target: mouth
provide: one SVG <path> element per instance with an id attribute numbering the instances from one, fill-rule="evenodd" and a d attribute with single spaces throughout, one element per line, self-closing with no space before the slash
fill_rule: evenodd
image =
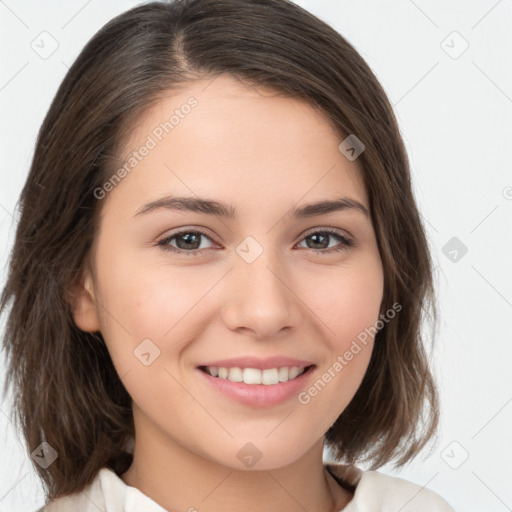
<path id="1" fill-rule="evenodd" d="M 213 391 L 216 396 L 222 396 L 221 400 L 228 399 L 253 408 L 268 408 L 287 403 L 291 405 L 302 389 L 304 389 L 313 378 L 317 365 L 308 360 L 282 355 L 276 355 L 264 358 L 248 355 L 245 356 L 207 361 L 196 367 L 197 374 L 201 377 L 200 382 L 205 386 L 205 392 L 209 393 Z"/>
<path id="2" fill-rule="evenodd" d="M 316 365 L 312 364 L 307 366 L 279 367 L 261 369 L 252 367 L 201 366 L 197 368 L 198 373 L 203 377 L 203 381 L 208 388 L 228 399 L 252 408 L 268 408 L 291 402 L 294 398 L 297 403 L 297 397 L 301 390 L 305 388 L 311 379 L 310 375 L 314 372 Z"/>
<path id="3" fill-rule="evenodd" d="M 212 366 L 198 366 L 199 370 L 214 378 L 229 381 L 235 383 L 242 383 L 248 385 L 259 385 L 274 386 L 294 380 L 298 378 L 305 373 L 311 371 L 315 365 L 301 366 L 284 366 L 262 369 L 250 367 L 234 367 Z"/>

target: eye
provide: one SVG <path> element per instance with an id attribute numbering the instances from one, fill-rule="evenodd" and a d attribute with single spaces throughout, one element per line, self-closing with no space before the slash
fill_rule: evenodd
<path id="1" fill-rule="evenodd" d="M 324 228 L 326 229 L 311 232 L 302 240 L 306 242 L 311 239 L 313 247 L 308 244 L 310 249 L 312 249 L 319 254 L 332 254 L 330 253 L 346 250 L 355 245 L 354 241 L 337 230 L 330 228 Z M 329 241 L 333 239 L 333 238 L 338 240 L 339 243 L 333 247 L 329 247 Z M 328 246 L 325 246 L 326 242 Z"/>
<path id="2" fill-rule="evenodd" d="M 194 256 L 203 251 L 210 249 L 212 247 L 201 247 L 201 238 L 205 238 L 210 241 L 214 240 L 204 231 L 197 229 L 187 229 L 185 228 L 159 241 L 157 245 L 164 250 L 183 254 L 187 256 Z M 302 239 L 301 243 L 305 241 L 309 247 L 305 247 L 313 250 L 318 254 L 328 254 L 345 250 L 355 245 L 354 241 L 337 230 L 329 228 L 315 231 L 308 234 Z M 337 239 L 339 243 L 333 247 L 329 247 L 330 240 Z M 313 247 L 308 244 L 308 240 L 312 240 Z M 176 245 L 172 245 L 175 241 Z"/>
<path id="3" fill-rule="evenodd" d="M 184 253 L 188 256 L 195 256 L 201 250 L 205 249 L 205 247 L 201 247 L 201 237 L 207 238 L 209 240 L 213 240 L 204 231 L 198 230 L 184 229 L 159 241 L 157 245 L 162 247 L 165 250 L 180 253 Z M 177 248 L 170 243 L 176 239 Z"/>

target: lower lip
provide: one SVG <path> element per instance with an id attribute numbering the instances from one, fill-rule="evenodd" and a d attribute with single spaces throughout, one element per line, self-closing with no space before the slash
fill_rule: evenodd
<path id="1" fill-rule="evenodd" d="M 211 387 L 232 399 L 247 406 L 264 408 L 278 405 L 299 394 L 304 387 L 307 380 L 315 367 L 311 366 L 306 369 L 302 374 L 294 379 L 284 382 L 272 385 L 256 384 L 252 385 L 243 383 L 238 383 L 212 376 L 198 368 L 197 370 Z"/>

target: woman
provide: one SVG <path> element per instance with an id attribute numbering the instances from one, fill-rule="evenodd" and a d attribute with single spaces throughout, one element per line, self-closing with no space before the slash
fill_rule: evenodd
<path id="1" fill-rule="evenodd" d="M 404 480 L 356 468 L 367 461 L 374 470 L 391 460 L 400 466 L 415 456 L 434 435 L 438 419 L 437 395 L 422 343 L 420 324 L 429 305 L 434 311 L 430 255 L 411 188 L 406 152 L 390 104 L 371 70 L 348 42 L 326 24 L 287 0 L 185 0 L 142 5 L 113 19 L 92 38 L 68 72 L 42 125 L 30 173 L 20 199 L 21 213 L 1 309 L 10 307 L 4 343 L 9 360 L 8 382 L 15 384 L 17 418 L 47 492 L 48 504 L 41 510 L 170 511 L 264 510 L 271 511 L 453 510 L 441 497 Z M 323 448 L 329 449 L 339 464 L 323 464 Z"/>

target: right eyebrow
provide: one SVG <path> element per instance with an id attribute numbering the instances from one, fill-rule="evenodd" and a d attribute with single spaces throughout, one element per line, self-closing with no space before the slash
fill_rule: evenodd
<path id="1" fill-rule="evenodd" d="M 184 197 L 166 196 L 150 202 L 143 206 L 135 215 L 136 216 L 148 213 L 161 208 L 172 210 L 189 211 L 211 215 L 226 217 L 232 219 L 236 219 L 236 208 L 230 205 L 216 201 L 192 197 Z"/>

